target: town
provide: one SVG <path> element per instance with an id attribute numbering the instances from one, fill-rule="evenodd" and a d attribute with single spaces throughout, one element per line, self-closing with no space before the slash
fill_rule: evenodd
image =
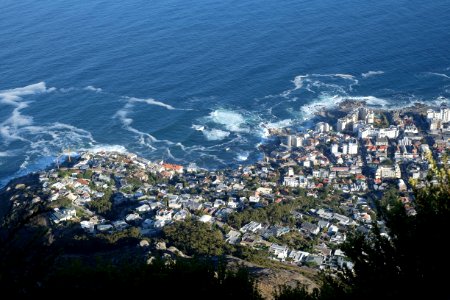
<path id="1" fill-rule="evenodd" d="M 442 165 L 450 150 L 450 108 L 414 107 L 396 110 L 370 109 L 360 104 L 338 108 L 343 116 L 333 121 L 324 119 L 315 123 L 314 128 L 299 131 L 290 127 L 272 131 L 270 142 L 260 148 L 264 155 L 263 159 L 253 164 L 225 170 L 203 170 L 192 163 L 185 166 L 147 160 L 130 153 L 104 152 L 82 152 L 70 162 L 39 172 L 41 196 L 32 195 L 32 201 L 53 203 L 53 211 L 48 215 L 49 225 L 63 228 L 69 224 L 81 227 L 87 235 L 110 234 L 132 228 L 138 229 L 141 236 L 157 237 L 165 226 L 191 219 L 220 228 L 226 243 L 256 249 L 265 253 L 267 258 L 284 263 L 318 269 L 352 268 L 353 265 L 339 248 L 351 230 L 368 233 L 376 221 L 383 235 L 390 235 L 382 221 L 376 220 L 376 205 L 387 191 L 393 189 L 399 193 L 408 214 L 415 215 L 412 187 L 423 185 L 430 167 L 430 158 Z M 8 191 L 15 190 L 19 192 L 29 188 L 24 183 L 6 187 Z M 21 195 L 17 193 L 10 198 L 20 206 Z"/>

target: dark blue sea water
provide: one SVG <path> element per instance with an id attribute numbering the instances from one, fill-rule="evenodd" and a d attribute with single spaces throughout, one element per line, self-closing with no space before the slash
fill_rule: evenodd
<path id="1" fill-rule="evenodd" d="M 416 101 L 439 103 L 450 97 L 450 2 L 446 0 L 421 1 L 415 0 L 384 0 L 372 1 L 350 0 L 257 0 L 235 1 L 130 0 L 118 1 L 94 0 L 19 0 L 0 0 L 0 180 L 4 183 L 8 178 L 49 165 L 63 149 L 125 149 L 151 159 L 163 159 L 177 163 L 195 162 L 202 167 L 215 168 L 258 160 L 257 144 L 263 141 L 268 127 L 302 124 L 320 106 L 332 106 L 346 98 L 366 100 L 373 105 L 391 106 L 408 105 Z"/>

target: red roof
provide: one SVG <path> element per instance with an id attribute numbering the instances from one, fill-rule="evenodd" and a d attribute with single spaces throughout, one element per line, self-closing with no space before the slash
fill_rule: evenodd
<path id="1" fill-rule="evenodd" d="M 166 169 L 169 169 L 178 171 L 183 169 L 183 166 L 179 165 L 165 163 L 164 165 L 163 163 L 163 167 Z"/>
<path id="2" fill-rule="evenodd" d="M 88 185 L 90 183 L 86 180 L 81 178 L 79 178 L 78 177 L 77 182 L 84 185 Z"/>

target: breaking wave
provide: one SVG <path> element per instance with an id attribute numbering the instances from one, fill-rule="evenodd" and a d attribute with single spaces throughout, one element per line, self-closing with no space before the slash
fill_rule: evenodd
<path id="1" fill-rule="evenodd" d="M 338 106 L 341 103 L 346 100 L 358 101 L 367 103 L 368 106 L 380 107 L 386 107 L 389 105 L 389 101 L 385 99 L 378 98 L 373 96 L 351 96 L 331 95 L 323 94 L 312 103 L 303 105 L 301 109 L 302 116 L 304 120 L 308 120 L 312 118 L 315 114 L 326 109 L 331 109 Z"/>
<path id="2" fill-rule="evenodd" d="M 230 132 L 218 129 L 212 129 L 210 130 L 202 130 L 202 132 L 206 138 L 207 140 L 212 141 L 222 140 L 226 138 L 230 135 Z"/>
<path id="3" fill-rule="evenodd" d="M 249 128 L 246 125 L 245 119 L 242 114 L 234 111 L 222 109 L 218 109 L 210 113 L 208 117 L 209 120 L 215 123 L 223 126 L 226 130 L 234 132 L 248 132 Z"/>
<path id="4" fill-rule="evenodd" d="M 250 154 L 250 153 L 245 151 L 245 152 L 238 153 L 237 156 L 237 160 L 241 162 L 242 162 L 247 160 Z"/>

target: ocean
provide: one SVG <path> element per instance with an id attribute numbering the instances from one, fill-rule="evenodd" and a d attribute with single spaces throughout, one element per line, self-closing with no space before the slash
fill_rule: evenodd
<path id="1" fill-rule="evenodd" d="M 87 149 L 130 151 L 152 160 L 162 160 L 183 164 L 194 162 L 201 167 L 213 169 L 252 163 L 261 157 L 257 147 L 267 139 L 267 129 L 286 126 L 302 127 L 320 107 L 331 107 L 346 99 L 363 100 L 376 107 L 399 107 L 418 102 L 438 104 L 450 102 L 450 1 L 386 0 L 373 1 L 341 0 L 256 0 L 238 1 L 196 0 L 192 1 L 170 0 L 144 1 L 69 0 L 63 1 L 1 0 L 0 8 L 0 187 L 13 177 L 44 168 L 69 151 L 75 152 Z"/>

